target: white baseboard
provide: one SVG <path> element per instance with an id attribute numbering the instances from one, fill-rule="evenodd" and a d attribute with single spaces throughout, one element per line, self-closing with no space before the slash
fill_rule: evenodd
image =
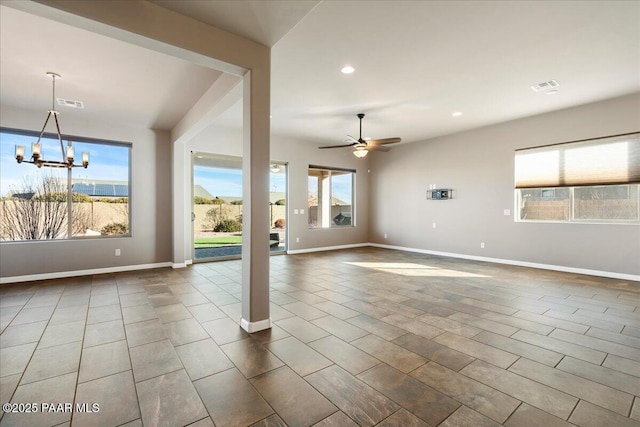
<path id="1" fill-rule="evenodd" d="M 271 327 L 271 318 L 270 318 L 255 322 L 250 322 L 243 318 L 242 317 L 240 324 L 241 328 L 245 330 L 248 333 L 253 333 L 272 328 Z"/>
<path id="2" fill-rule="evenodd" d="M 640 281 L 640 275 L 636 275 L 621 273 L 605 271 L 586 269 L 563 266 L 522 261 L 478 256 L 445 252 L 427 250 L 414 248 L 404 247 L 374 243 L 370 243 L 369 246 L 397 250 L 427 254 L 448 257 L 495 263 L 542 269 L 547 270 L 557 271 L 596 276 L 634 281 Z"/>
<path id="3" fill-rule="evenodd" d="M 193 264 L 193 260 L 191 259 L 189 259 L 185 261 L 185 263 L 188 267 L 188 265 L 192 265 Z"/>
<path id="4" fill-rule="evenodd" d="M 92 269 L 68 271 L 18 276 L 4 277 L 0 277 L 0 284 L 15 283 L 51 279 L 74 277 L 80 276 L 102 274 L 121 272 L 140 270 L 159 268 L 169 267 L 173 266 L 171 262 L 164 262 L 162 263 L 131 265 Z"/>
<path id="5" fill-rule="evenodd" d="M 297 254 L 317 252 L 322 251 L 326 251 L 346 249 L 354 248 L 371 246 L 371 243 L 361 243 L 357 244 L 351 244 L 334 246 L 320 247 L 311 248 L 294 250 L 288 250 L 286 254 Z"/>

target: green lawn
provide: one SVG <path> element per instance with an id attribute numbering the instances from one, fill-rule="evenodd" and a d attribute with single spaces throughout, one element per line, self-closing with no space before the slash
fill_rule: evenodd
<path id="1" fill-rule="evenodd" d="M 224 236 L 220 237 L 196 238 L 194 244 L 196 248 L 213 247 L 222 245 L 241 244 L 242 242 L 242 236 Z"/>

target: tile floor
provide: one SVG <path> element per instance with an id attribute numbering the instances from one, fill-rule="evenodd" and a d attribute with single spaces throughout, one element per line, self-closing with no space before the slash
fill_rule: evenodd
<path id="1" fill-rule="evenodd" d="M 640 283 L 459 260 L 371 248 L 353 250 L 271 257 L 272 330 L 248 335 L 238 327 L 240 315 L 240 261 L 198 264 L 183 270 L 162 269 L 2 286 L 0 292 L 0 402 L 37 403 L 38 413 L 2 413 L 1 426 L 277 426 L 546 426 L 640 426 Z M 85 409 L 70 412 L 54 405 L 67 402 Z"/>

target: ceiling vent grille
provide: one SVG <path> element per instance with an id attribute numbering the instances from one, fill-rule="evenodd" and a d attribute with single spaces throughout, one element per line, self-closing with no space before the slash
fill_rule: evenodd
<path id="1" fill-rule="evenodd" d="M 552 89 L 556 88 L 560 85 L 559 84 L 556 80 L 552 80 L 540 83 L 531 86 L 531 89 L 535 91 L 536 92 L 541 92 Z"/>
<path id="2" fill-rule="evenodd" d="M 84 106 L 83 102 L 74 100 L 70 100 L 61 98 L 57 98 L 57 101 L 58 105 L 68 107 L 82 109 L 84 109 Z"/>

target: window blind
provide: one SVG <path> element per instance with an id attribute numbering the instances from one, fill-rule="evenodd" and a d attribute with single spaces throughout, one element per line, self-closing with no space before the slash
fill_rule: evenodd
<path id="1" fill-rule="evenodd" d="M 515 188 L 533 188 L 556 187 L 583 186 L 640 183 L 640 132 L 564 143 L 516 150 L 515 157 Z"/>

